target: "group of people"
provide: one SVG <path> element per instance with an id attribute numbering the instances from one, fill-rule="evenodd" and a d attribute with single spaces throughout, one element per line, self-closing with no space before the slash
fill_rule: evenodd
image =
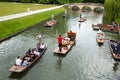
<path id="1" fill-rule="evenodd" d="M 111 42 L 111 46 L 113 50 L 114 53 L 119 55 L 120 57 L 120 42 L 119 42 L 112 40 Z"/>
<path id="2" fill-rule="evenodd" d="M 57 22 L 55 20 L 51 20 L 45 23 L 47 24 L 44 25 L 48 26 L 51 26 L 55 24 Z"/>
<path id="3" fill-rule="evenodd" d="M 30 62 L 34 61 L 35 59 L 36 58 L 41 55 L 41 51 L 42 53 L 45 48 L 44 42 L 43 44 L 41 41 L 41 36 L 40 32 L 37 36 L 37 38 L 39 41 L 38 45 L 37 43 L 37 48 L 31 49 L 27 49 L 29 50 L 25 53 L 24 57 L 21 58 L 20 56 L 17 57 L 15 65 L 20 66 L 27 66 L 29 63 Z"/>
<path id="4" fill-rule="evenodd" d="M 58 35 L 57 34 L 58 45 L 60 53 L 62 50 L 62 43 L 64 39 L 63 38 L 61 35 L 62 34 Z M 69 36 L 71 42 L 72 40 L 73 42 L 74 38 L 73 33 L 71 29 L 69 32 L 68 38 Z"/>

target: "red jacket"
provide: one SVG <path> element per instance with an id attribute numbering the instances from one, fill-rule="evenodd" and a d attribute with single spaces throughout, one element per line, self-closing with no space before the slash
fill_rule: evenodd
<path id="1" fill-rule="evenodd" d="M 58 37 L 57 40 L 58 38 L 58 43 L 62 43 L 62 37 Z"/>
<path id="2" fill-rule="evenodd" d="M 73 33 L 72 32 L 71 30 L 69 33 L 69 34 L 71 37 Z"/>

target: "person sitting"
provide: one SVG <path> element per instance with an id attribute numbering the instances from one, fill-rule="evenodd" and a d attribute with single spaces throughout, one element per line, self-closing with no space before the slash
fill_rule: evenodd
<path id="1" fill-rule="evenodd" d="M 31 49 L 27 49 L 29 50 L 25 53 L 29 55 L 32 53 Z"/>
<path id="2" fill-rule="evenodd" d="M 22 66 L 27 66 L 28 64 L 27 60 L 24 60 L 22 64 Z"/>
<path id="3" fill-rule="evenodd" d="M 42 52 L 43 51 L 45 47 L 44 43 L 43 42 L 40 46 L 40 52 Z"/>
<path id="4" fill-rule="evenodd" d="M 35 54 L 31 54 L 30 59 L 31 57 L 31 61 L 35 61 L 33 60 L 37 57 L 36 56 Z"/>
<path id="5" fill-rule="evenodd" d="M 30 57 L 32 53 L 30 54 L 26 53 L 24 57 L 22 62 L 25 60 L 30 61 Z"/>
<path id="6" fill-rule="evenodd" d="M 33 53 L 37 56 L 40 56 L 40 54 L 35 48 Z"/>
<path id="7" fill-rule="evenodd" d="M 19 55 L 16 60 L 16 64 L 14 64 L 20 66 L 22 62 L 22 60 Z"/>

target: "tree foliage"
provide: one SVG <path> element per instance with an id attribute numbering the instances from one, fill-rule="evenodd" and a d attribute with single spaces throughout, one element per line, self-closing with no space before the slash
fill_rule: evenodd
<path id="1" fill-rule="evenodd" d="M 38 3 L 51 4 L 62 4 L 75 3 L 87 2 L 98 3 L 103 3 L 105 1 L 103 0 L 0 0 L 1 1 L 15 2 L 19 2 L 30 3 Z"/>
<path id="2" fill-rule="evenodd" d="M 105 0 L 83 0 L 83 2 L 84 2 L 87 3 L 85 2 L 97 3 L 104 3 Z"/>
<path id="3" fill-rule="evenodd" d="M 120 0 L 106 0 L 104 5 L 105 11 L 104 19 L 104 23 L 111 23 L 112 21 L 116 21 L 116 19 L 120 18 L 120 7 L 119 3 L 120 5 Z"/>

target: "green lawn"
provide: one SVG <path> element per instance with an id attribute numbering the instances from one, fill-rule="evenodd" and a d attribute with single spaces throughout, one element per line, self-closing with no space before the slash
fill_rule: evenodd
<path id="1" fill-rule="evenodd" d="M 33 10 L 42 9 L 52 7 L 57 5 L 47 5 L 39 4 L 27 3 L 23 3 L 9 2 L 0 2 L 0 16 L 3 16 L 17 13 L 26 12 L 29 7 L 32 11 Z"/>
<path id="2" fill-rule="evenodd" d="M 51 17 L 51 13 L 52 14 L 56 15 L 61 13 L 65 11 L 67 9 L 64 7 L 61 8 L 53 10 L 40 13 L 28 16 L 15 19 L 5 21 L 1 22 L 0 23 L 0 40 L 4 39 L 5 38 L 18 32 L 27 28 L 40 22 Z"/>

